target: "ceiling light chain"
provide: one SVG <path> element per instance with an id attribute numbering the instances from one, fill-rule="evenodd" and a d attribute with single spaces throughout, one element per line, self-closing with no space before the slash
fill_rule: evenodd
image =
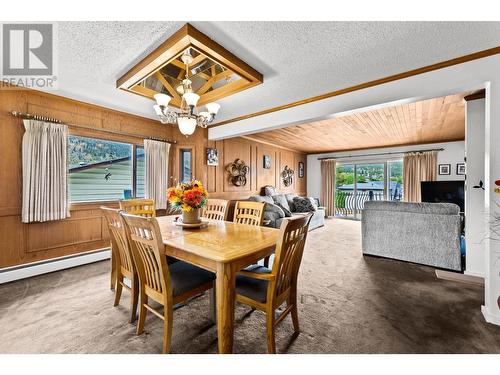
<path id="1" fill-rule="evenodd" d="M 221 106 L 216 103 L 206 103 L 206 111 L 198 113 L 196 106 L 200 96 L 194 92 L 191 86 L 192 82 L 189 77 L 189 64 L 193 63 L 193 58 L 188 48 L 181 56 L 181 60 L 185 65 L 185 78 L 182 82 L 183 91 L 181 101 L 180 112 L 176 112 L 168 107 L 171 97 L 165 94 L 161 93 L 153 95 L 157 103 L 154 107 L 156 113 L 159 117 L 162 123 L 177 123 L 181 133 L 187 136 L 193 134 L 197 125 L 205 129 L 209 124 L 213 122 Z"/>

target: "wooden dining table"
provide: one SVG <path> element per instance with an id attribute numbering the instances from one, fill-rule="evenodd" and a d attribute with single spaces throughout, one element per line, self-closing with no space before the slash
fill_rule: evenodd
<path id="1" fill-rule="evenodd" d="M 209 224 L 205 227 L 197 229 L 186 229 L 175 225 L 173 216 L 165 216 L 157 218 L 165 247 L 165 254 L 216 273 L 216 310 L 219 353 L 233 353 L 235 290 L 235 278 L 238 271 L 273 253 L 278 239 L 279 230 L 272 228 L 253 226 L 224 221 L 206 220 Z"/>

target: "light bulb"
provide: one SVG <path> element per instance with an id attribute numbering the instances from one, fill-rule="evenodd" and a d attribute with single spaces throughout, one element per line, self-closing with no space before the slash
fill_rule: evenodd
<path id="1" fill-rule="evenodd" d="M 196 107 L 196 105 L 198 101 L 200 98 L 200 96 L 194 93 L 190 92 L 183 94 L 183 97 L 188 105 L 191 106 Z"/>
<path id="2" fill-rule="evenodd" d="M 177 121 L 180 132 L 184 135 L 191 135 L 194 133 L 197 124 L 196 119 L 187 117 L 178 117 Z"/>
<path id="3" fill-rule="evenodd" d="M 200 116 L 208 120 L 210 119 L 211 115 L 209 112 L 203 111 L 204 112 L 200 112 L 199 115 Z"/>
<path id="4" fill-rule="evenodd" d="M 160 105 L 156 104 L 153 107 L 157 116 L 162 116 L 163 114 L 162 110 L 161 109 Z"/>
<path id="5" fill-rule="evenodd" d="M 216 115 L 218 112 L 220 108 L 220 105 L 216 103 L 207 103 L 206 106 L 207 109 L 210 114 Z"/>
<path id="6" fill-rule="evenodd" d="M 159 106 L 163 106 L 167 107 L 171 99 L 171 97 L 167 95 L 162 93 L 159 93 L 154 95 L 154 98 Z"/>

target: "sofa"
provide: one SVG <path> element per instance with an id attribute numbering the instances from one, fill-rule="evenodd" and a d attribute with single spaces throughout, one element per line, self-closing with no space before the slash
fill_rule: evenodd
<path id="1" fill-rule="evenodd" d="M 252 196 L 247 200 L 266 203 L 264 214 L 265 225 L 274 228 L 280 228 L 282 221 L 288 217 L 294 217 L 307 214 L 307 212 L 298 212 L 299 210 L 293 199 L 299 196 L 293 193 L 289 194 L 280 194 L 275 190 L 269 189 L 265 191 L 267 195 L 258 195 Z M 319 200 L 312 198 L 308 198 L 311 202 L 311 211 L 313 214 L 309 226 L 309 230 L 315 229 L 324 225 L 325 209 L 319 205 Z"/>
<path id="2" fill-rule="evenodd" d="M 377 201 L 366 201 L 362 215 L 362 247 L 364 255 L 378 256 L 416 263 L 454 271 L 462 271 L 462 260 L 460 248 L 460 240 L 462 225 L 459 206 L 451 203 L 416 203 Z"/>

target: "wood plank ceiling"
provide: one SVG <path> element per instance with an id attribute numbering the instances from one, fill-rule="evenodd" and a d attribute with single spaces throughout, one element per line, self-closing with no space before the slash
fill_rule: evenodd
<path id="1" fill-rule="evenodd" d="M 297 125 L 249 135 L 246 138 L 306 153 L 332 152 L 394 146 L 421 144 L 465 140 L 465 102 L 464 97 L 470 94 L 469 92 L 410 103 L 364 112 L 357 113 L 341 117 Z"/>

